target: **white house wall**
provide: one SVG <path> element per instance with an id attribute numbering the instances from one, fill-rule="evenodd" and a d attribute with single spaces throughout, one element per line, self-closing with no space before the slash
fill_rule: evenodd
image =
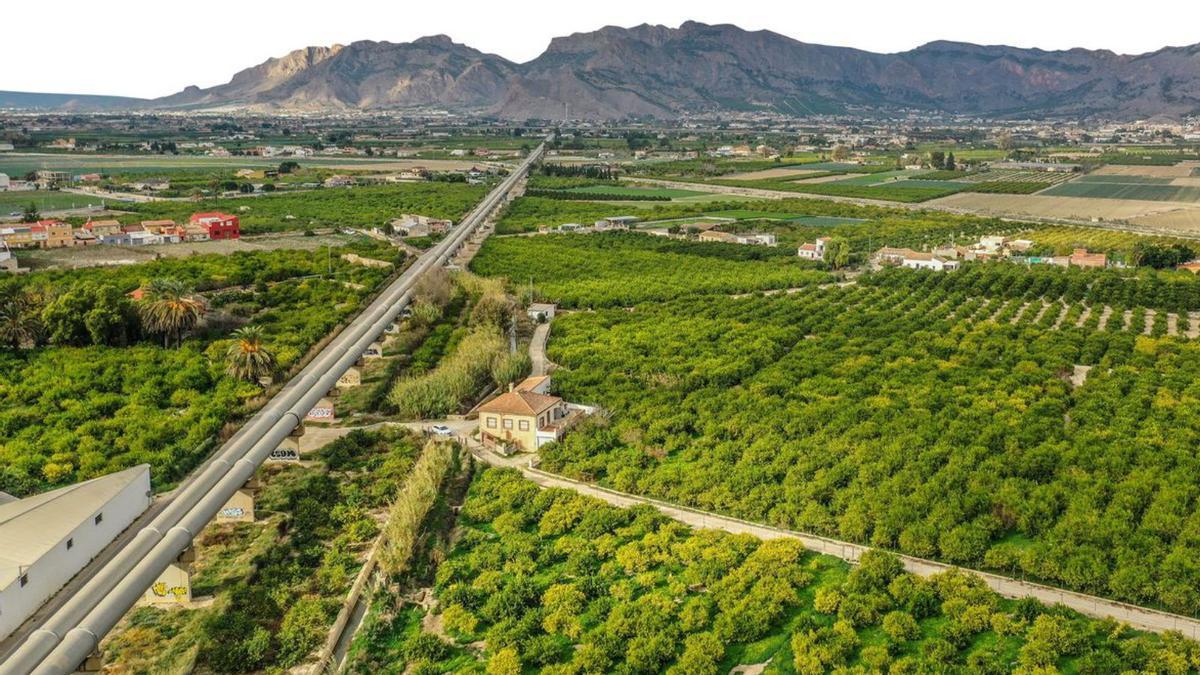
<path id="1" fill-rule="evenodd" d="M 28 583 L 22 587 L 18 578 L 8 587 L 0 590 L 0 639 L 6 638 L 96 556 L 150 506 L 150 489 L 149 470 L 141 474 L 104 506 L 93 513 L 52 549 L 31 565 L 27 571 Z M 101 524 L 95 524 L 95 516 L 103 513 Z M 68 538 L 74 541 L 69 551 L 66 544 Z"/>

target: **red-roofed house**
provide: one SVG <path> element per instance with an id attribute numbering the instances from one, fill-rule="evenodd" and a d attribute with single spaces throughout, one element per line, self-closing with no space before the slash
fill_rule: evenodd
<path id="1" fill-rule="evenodd" d="M 824 256 L 826 244 L 832 239 L 829 237 L 822 237 L 817 239 L 815 243 L 805 243 L 800 246 L 798 250 L 798 256 L 803 259 L 809 260 L 820 261 L 824 260 Z"/>
<path id="2" fill-rule="evenodd" d="M 1069 256 L 1069 265 L 1079 267 L 1103 268 L 1107 267 L 1107 258 L 1105 253 L 1091 253 L 1084 249 L 1074 249 L 1073 253 Z"/>
<path id="3" fill-rule="evenodd" d="M 218 212 L 194 213 L 189 220 L 190 224 L 200 226 L 207 230 L 210 239 L 215 240 L 240 238 L 240 219 L 236 216 Z"/>

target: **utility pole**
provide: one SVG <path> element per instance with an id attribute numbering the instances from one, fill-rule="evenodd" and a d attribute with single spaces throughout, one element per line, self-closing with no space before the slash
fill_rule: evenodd
<path id="1" fill-rule="evenodd" d="M 517 349 L 516 332 L 516 318 L 514 316 L 510 318 L 509 335 L 509 339 L 510 353 L 516 353 Z"/>

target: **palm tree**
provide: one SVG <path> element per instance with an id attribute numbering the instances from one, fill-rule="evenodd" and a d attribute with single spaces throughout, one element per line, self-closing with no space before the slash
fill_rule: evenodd
<path id="1" fill-rule="evenodd" d="M 276 365 L 275 356 L 263 345 L 263 332 L 260 326 L 246 326 L 233 333 L 234 342 L 230 345 L 226 353 L 227 373 L 236 378 L 252 382 L 256 382 L 274 372 Z"/>
<path id="2" fill-rule="evenodd" d="M 183 334 L 195 327 L 205 313 L 206 305 L 202 298 L 193 294 L 191 288 L 176 279 L 153 279 L 146 288 L 139 311 L 145 329 L 152 333 L 160 333 L 164 335 L 164 346 L 169 346 L 173 340 L 178 345 Z"/>
<path id="3" fill-rule="evenodd" d="M 37 316 L 36 304 L 31 296 L 26 292 L 21 291 L 8 293 L 0 293 L 0 342 L 9 346 L 13 349 L 19 349 L 22 344 L 34 342 L 40 333 L 40 323 Z"/>

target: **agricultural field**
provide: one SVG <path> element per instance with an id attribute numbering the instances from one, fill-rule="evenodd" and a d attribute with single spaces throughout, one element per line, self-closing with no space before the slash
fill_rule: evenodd
<path id="1" fill-rule="evenodd" d="M 924 250 L 951 241 L 975 240 L 984 234 L 1011 234 L 1023 228 L 1019 224 L 987 218 L 844 204 L 815 200 L 785 200 L 751 202 L 752 209 L 711 212 L 712 216 L 738 217 L 737 230 L 768 232 L 776 235 L 781 246 L 792 246 L 811 241 L 818 237 L 834 235 L 846 239 L 854 253 L 861 257 L 885 245 L 911 247 Z M 721 229 L 732 229 L 722 224 Z M 782 214 L 778 220 L 774 214 Z"/>
<path id="2" fill-rule="evenodd" d="M 1162 166 L 1136 166 L 1108 164 L 1100 167 L 1091 173 L 1090 176 L 1109 176 L 1132 177 L 1145 176 L 1170 179 L 1193 176 L 1197 175 L 1195 170 L 1200 169 L 1200 162 L 1179 162 L 1181 163 Z"/>
<path id="3" fill-rule="evenodd" d="M 317 190 L 284 194 L 272 194 L 249 198 L 207 199 L 192 201 L 163 201 L 121 205 L 122 213 L 116 216 L 123 223 L 134 223 L 150 219 L 171 219 L 185 223 L 192 213 L 206 211 L 225 211 L 239 216 L 243 232 L 249 234 L 291 231 L 336 227 L 369 228 L 381 226 L 404 212 L 460 221 L 487 191 L 487 186 L 440 182 L 416 183 Z"/>
<path id="4" fill-rule="evenodd" d="M 711 212 L 704 215 L 713 218 L 729 218 L 737 220 L 765 220 L 776 221 L 780 220 L 801 225 L 818 227 L 844 225 L 855 225 L 868 221 L 863 218 L 828 216 L 815 216 L 796 213 L 782 213 L 778 212 L 743 209 L 732 209 L 723 211 Z"/>
<path id="5" fill-rule="evenodd" d="M 530 237 L 490 238 L 470 265 L 472 271 L 483 276 L 505 278 L 517 286 L 533 286 L 537 294 L 571 308 L 623 306 L 699 293 L 733 293 L 814 285 L 830 279 L 828 275 L 800 262 L 790 249 L 681 241 L 632 232 L 593 234 L 555 234 Z"/>
<path id="6" fill-rule="evenodd" d="M 892 172 L 881 172 L 858 177 L 835 180 L 810 181 L 773 179 L 769 180 L 741 181 L 722 178 L 710 180 L 715 184 L 758 189 L 813 194 L 838 197 L 907 203 L 918 203 L 952 194 L 964 188 L 961 184 L 949 181 L 895 180 L 877 179 Z"/>
<path id="7" fill-rule="evenodd" d="M 473 674 L 656 673 L 695 675 L 744 672 L 784 675 L 858 670 L 869 672 L 1002 672 L 1006 670 L 1086 672 L 1161 671 L 1169 664 L 1185 666 L 1200 657 L 1196 645 L 1176 638 L 1142 634 L 1035 602 L 1002 600 L 971 576 L 952 572 L 924 580 L 903 572 L 898 560 L 884 553 L 870 553 L 856 566 L 807 552 L 794 540 L 761 541 L 749 536 L 691 530 L 646 507 L 623 510 L 563 489 L 541 491 L 513 470 L 480 469 L 471 484 L 451 538 L 448 532 L 431 533 L 445 559 L 428 578 L 410 575 L 409 586 L 432 582 L 434 601 L 429 607 L 387 593 L 378 598 L 349 652 L 349 674 L 447 673 Z"/>
<path id="8" fill-rule="evenodd" d="M 1200 247 L 1200 242 L 1193 239 L 1151 236 L 1119 231 L 1094 228 L 1055 226 L 1044 226 L 1021 232 L 1017 236 L 1034 241 L 1038 247 L 1049 247 L 1055 255 L 1066 255 L 1076 248 L 1086 248 L 1090 251 L 1112 253 L 1126 259 L 1139 245 L 1175 246 Z"/>
<path id="9" fill-rule="evenodd" d="M 1131 218 L 1130 222 L 1135 225 L 1171 232 L 1186 233 L 1194 235 L 1200 233 L 1200 209 L 1194 208 L 1178 208 L 1152 213 Z"/>
<path id="10" fill-rule="evenodd" d="M 561 189 L 548 189 L 532 187 L 527 191 L 529 195 L 537 197 L 570 200 L 633 201 L 679 201 L 687 198 L 704 196 L 709 193 L 697 190 L 688 190 L 671 188 L 637 187 L 612 183 L 605 184 L 592 184 Z"/>
<path id="11" fill-rule="evenodd" d="M 1044 193 L 1029 195 L 1007 194 L 985 194 L 974 192 L 961 192 L 929 202 L 931 206 L 944 207 L 976 213 L 986 216 L 1048 218 L 1087 221 L 1121 221 L 1140 222 L 1144 217 L 1178 211 L 1182 209 L 1195 210 L 1193 206 L 1175 202 L 1126 200 L 1120 199 L 1053 196 Z M 1175 218 L 1187 218 L 1176 214 Z"/>
<path id="12" fill-rule="evenodd" d="M 792 183 L 801 184 L 819 184 L 837 182 L 844 180 L 846 175 L 842 173 L 823 173 L 805 177 L 796 178 L 791 180 Z"/>
<path id="13" fill-rule="evenodd" d="M 1072 179 L 1075 174 L 1045 171 L 996 169 L 977 172 L 963 176 L 960 181 L 970 184 L 966 191 L 982 193 L 1011 194 L 1033 194 Z"/>
<path id="14" fill-rule="evenodd" d="M 828 175 L 825 170 L 818 168 L 805 168 L 789 167 L 787 168 L 774 168 L 730 174 L 726 178 L 737 180 L 755 180 L 789 178 L 809 178 L 821 175 Z"/>
<path id="15" fill-rule="evenodd" d="M 684 190 L 665 188 L 644 188 L 636 187 L 599 185 L 601 186 L 589 186 L 569 189 L 567 192 L 585 195 L 597 193 L 625 196 L 640 196 L 663 197 L 667 199 L 674 199 L 699 195 L 704 193 L 697 191 Z"/>
<path id="16" fill-rule="evenodd" d="M 899 170 L 892 170 L 868 174 L 847 178 L 837 182 L 842 185 L 855 185 L 868 186 L 900 181 L 927 173 L 921 170 L 915 170 L 901 169 Z"/>
<path id="17" fill-rule="evenodd" d="M 950 241 L 990 234 L 1010 234 L 1024 228 L 1019 224 L 989 218 L 840 203 L 825 200 L 803 199 L 774 199 L 702 204 L 672 203 L 668 205 L 658 204 L 643 210 L 619 209 L 613 204 L 586 203 L 522 197 L 510 205 L 498 223 L 497 232 L 504 235 L 533 232 L 540 227 L 554 227 L 568 222 L 588 223 L 613 215 L 638 215 L 647 226 L 683 225 L 701 221 L 716 222 L 723 218 L 744 221 L 747 229 L 776 234 L 782 246 L 791 246 L 831 234 L 830 227 L 837 227 L 836 234 L 847 239 L 856 253 L 864 254 L 885 244 L 923 249 Z"/>
<path id="18" fill-rule="evenodd" d="M 22 265 L 33 269 L 54 268 L 79 268 L 99 266 L 115 266 L 151 262 L 158 259 L 188 257 L 196 255 L 245 253 L 284 250 L 318 251 L 323 254 L 332 255 L 332 251 L 365 242 L 367 238 L 362 235 L 350 235 L 335 233 L 306 236 L 300 233 L 290 233 L 265 236 L 244 237 L 237 239 L 140 246 L 115 246 L 109 245 L 48 249 L 26 249 L 15 252 Z"/>
<path id="19" fill-rule="evenodd" d="M 554 227 L 566 223 L 592 223 L 600 219 L 620 215 L 636 215 L 644 221 L 657 221 L 700 216 L 715 207 L 712 203 L 643 202 L 636 205 L 621 203 L 609 203 L 590 201 L 560 200 L 529 196 L 522 196 L 506 207 L 497 223 L 496 233 L 502 235 L 534 232 L 543 227 Z M 729 199 L 728 207 L 735 207 L 737 202 Z"/>
<path id="20" fill-rule="evenodd" d="M 142 463 L 150 463 L 155 487 L 169 486 L 201 462 L 230 422 L 240 420 L 260 403 L 261 387 L 233 376 L 226 366 L 234 330 L 249 326 L 261 332 L 261 344 L 274 358 L 276 377 L 283 377 L 298 366 L 308 349 L 359 308 L 369 293 L 387 278 L 390 271 L 350 264 L 340 259 L 342 251 L 402 263 L 394 248 L 371 241 L 358 241 L 331 252 L 287 250 L 171 258 L 123 267 L 39 271 L 2 281 L 0 303 L 16 320 L 10 323 L 6 346 L 23 342 L 27 348 L 0 350 L 0 490 L 19 496 L 84 480 Z M 202 317 L 191 330 L 163 331 L 150 322 L 147 306 L 125 294 L 155 280 L 179 283 L 186 298 L 203 303 Z M 332 262 L 333 277 L 323 277 Z"/>
<path id="21" fill-rule="evenodd" d="M 700 159 L 638 162 L 630 166 L 630 175 L 661 178 L 674 177 L 706 177 L 727 176 L 763 171 L 775 171 L 789 169 L 808 171 L 833 171 L 844 172 L 859 165 L 847 164 L 833 165 L 808 158 L 794 158 L 778 162 L 773 160 L 713 158 Z"/>
<path id="22" fill-rule="evenodd" d="M 1073 197 L 1144 201 L 1167 201 L 1193 203 L 1200 203 L 1200 186 L 1172 185 L 1172 179 L 1146 176 L 1102 176 L 1082 176 L 1070 182 L 1061 184 L 1046 190 L 1043 194 L 1053 197 Z"/>
<path id="23" fill-rule="evenodd" d="M 1200 420 L 1187 405 L 1200 371 L 1200 342 L 1172 336 L 1176 320 L 1193 335 L 1200 305 L 1200 282 L 1190 274 L 981 265 L 946 275 L 899 270 L 861 277 L 857 285 L 766 297 L 676 294 L 669 300 L 567 315 L 555 320 L 549 358 L 559 365 L 555 387 L 569 400 L 600 406 L 611 413 L 541 450 L 542 468 L 629 491 L 791 529 L 802 530 L 1193 615 L 1200 612 L 1200 551 L 1189 521 L 1197 503 L 1193 484 Z M 587 274 L 539 289 L 548 299 L 570 298 L 590 285 Z M 512 267 L 526 262 L 513 251 Z"/>
<path id="24" fill-rule="evenodd" d="M 0 192 L 0 218 L 4 218 L 13 214 L 19 215 L 32 204 L 36 206 L 38 212 L 93 207 L 99 207 L 106 201 L 100 197 L 54 191 L 38 191 Z"/>
<path id="25" fill-rule="evenodd" d="M 192 155 L 115 155 L 93 154 L 40 154 L 0 153 L 0 172 L 16 178 L 37 170 L 55 170 L 120 174 L 168 174 L 175 171 L 224 171 L 242 168 L 259 169 L 273 169 L 288 158 L 270 158 L 239 156 L 223 158 Z M 320 167 L 337 170 L 397 171 L 420 165 L 434 171 L 450 171 L 470 168 L 479 164 L 468 160 L 457 160 L 338 157 L 310 157 L 298 159 L 302 166 Z"/>

